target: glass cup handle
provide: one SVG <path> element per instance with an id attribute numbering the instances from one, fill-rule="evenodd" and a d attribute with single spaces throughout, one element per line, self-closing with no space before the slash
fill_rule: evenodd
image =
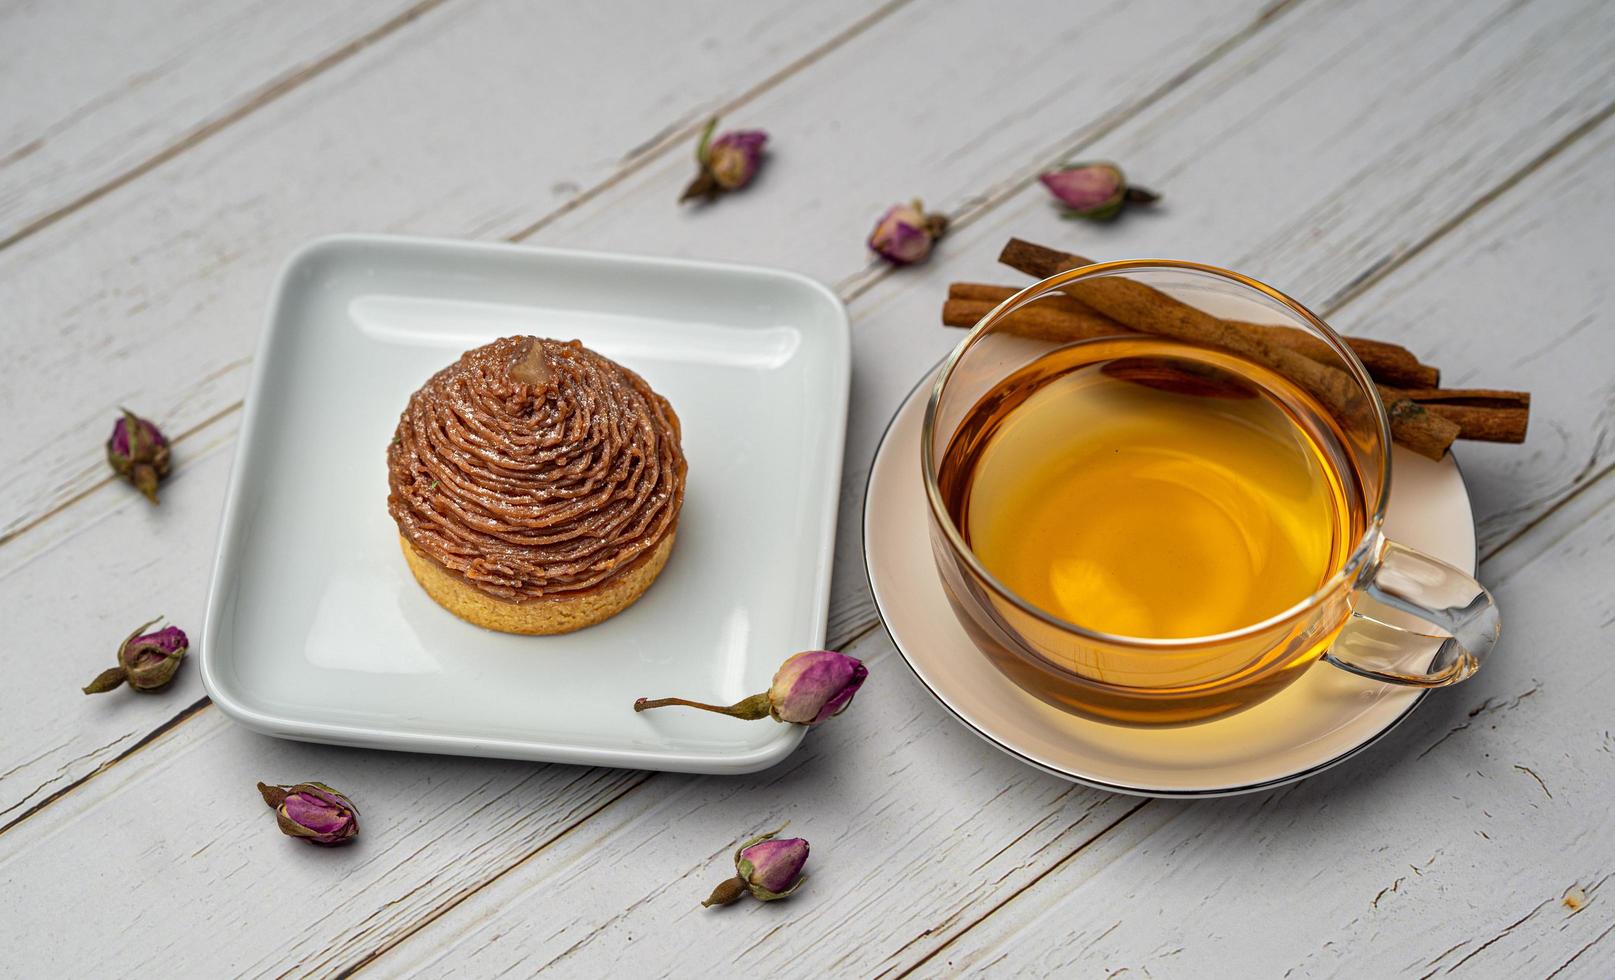
<path id="1" fill-rule="evenodd" d="M 1374 568 L 1359 582 L 1358 590 L 1386 606 L 1411 615 L 1437 628 L 1441 633 L 1424 634 L 1356 612 L 1324 656 L 1328 662 L 1351 673 L 1392 684 L 1429 688 L 1458 684 L 1474 674 L 1500 637 L 1500 615 L 1491 592 L 1459 569 L 1407 547 L 1382 539 Z M 1395 653 L 1404 656 L 1405 640 L 1408 634 L 1430 636 L 1441 644 L 1423 672 L 1405 670 L 1395 663 Z"/>

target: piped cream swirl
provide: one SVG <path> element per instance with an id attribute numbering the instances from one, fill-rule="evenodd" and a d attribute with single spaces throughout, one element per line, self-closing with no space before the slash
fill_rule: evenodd
<path id="1" fill-rule="evenodd" d="M 683 500 L 686 470 L 677 415 L 639 375 L 574 342 L 511 336 L 466 352 L 458 361 L 436 374 L 410 398 L 388 450 L 389 510 L 408 544 L 486 593 L 510 602 L 578 595 L 602 585 L 650 553 L 675 526 Z"/>

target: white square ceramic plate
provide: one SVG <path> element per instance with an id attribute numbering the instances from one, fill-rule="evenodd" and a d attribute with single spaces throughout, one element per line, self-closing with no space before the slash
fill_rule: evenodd
<path id="1" fill-rule="evenodd" d="M 823 643 L 849 379 L 849 327 L 842 304 L 823 286 L 796 274 L 756 268 L 445 241 L 347 236 L 316 241 L 293 256 L 279 279 L 255 367 L 227 499 L 199 660 L 206 689 L 222 710 L 252 729 L 283 737 L 385 748 L 695 772 L 742 773 L 771 766 L 797 746 L 801 729 L 767 721 L 751 723 L 690 711 L 632 712 L 635 697 L 675 695 L 727 702 L 764 690 L 780 660 Z M 690 473 L 677 543 L 664 572 L 636 604 L 603 624 L 556 638 L 497 634 L 464 623 L 433 603 L 410 577 L 386 505 L 384 450 L 410 393 L 465 350 L 513 333 L 575 339 L 640 373 L 679 412 Z"/>

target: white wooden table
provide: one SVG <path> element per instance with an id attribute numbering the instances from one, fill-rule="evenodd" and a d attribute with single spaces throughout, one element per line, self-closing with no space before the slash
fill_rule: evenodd
<path id="1" fill-rule="evenodd" d="M 1611 977 L 1615 971 L 1615 676 L 1615 263 L 1615 6 L 1603 0 L 1136 0 L 1126 3 L 796 0 L 541 4 L 512 0 L 103 0 L 0 2 L 0 840 L 0 974 L 21 977 L 340 974 L 774 975 L 1381 976 Z M 333 231 L 403 232 L 750 261 L 798 269 L 836 287 L 854 318 L 854 379 L 830 642 L 868 660 L 873 676 L 853 708 L 776 769 L 748 778 L 709 778 L 354 751 L 271 740 L 235 726 L 206 700 L 193 665 L 161 696 L 79 694 L 130 626 L 160 612 L 197 633 L 239 410 L 272 274 L 298 242 Z M 1438 696 L 1363 758 L 1294 787 L 1220 802 L 1142 801 L 1078 788 L 1022 766 L 964 731 L 913 681 L 876 622 L 862 572 L 857 506 L 878 433 L 912 382 L 958 338 L 936 324 L 947 280 L 1016 280 L 991 259 L 1011 233 L 1106 257 L 1165 255 L 1226 264 L 1286 288 L 1346 330 L 1399 340 L 1445 369 L 1446 382 L 1534 390 L 1529 443 L 1457 449 L 1475 500 L 1486 580 L 1504 608 L 1503 645 L 1477 680 Z M 814 843 L 811 882 L 790 902 L 700 910 L 737 837 L 784 820 Z M 676 207 L 698 126 L 711 114 L 773 133 L 775 154 L 753 189 L 706 210 Z M 1032 178 L 1054 161 L 1114 157 L 1167 201 L 1107 228 L 1061 221 Z M 276 835 L 252 781 L 302 776 L 330 780 L 362 802 L 364 838 L 341 851 L 300 847 Z M 178 462 L 159 510 L 109 479 L 100 447 L 120 403 L 166 423 Z M 954 217 L 954 230 L 928 266 L 895 272 L 871 261 L 861 240 L 884 205 L 916 195 Z M 1574 886 L 1589 899 L 1577 913 L 1561 901 Z"/>

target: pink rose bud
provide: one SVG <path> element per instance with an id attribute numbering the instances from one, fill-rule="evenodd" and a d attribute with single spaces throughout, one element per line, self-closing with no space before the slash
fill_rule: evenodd
<path id="1" fill-rule="evenodd" d="M 947 227 L 947 218 L 943 215 L 925 213 L 922 202 L 916 198 L 912 203 L 892 206 L 879 219 L 867 242 L 869 248 L 891 263 L 899 265 L 913 264 L 925 259 L 931 252 L 934 242 L 943 235 Z"/>
<path id="2" fill-rule="evenodd" d="M 727 706 L 715 705 L 678 698 L 638 699 L 633 706 L 636 712 L 673 705 L 686 706 L 752 721 L 771 716 L 777 721 L 810 726 L 818 724 L 844 710 L 868 675 L 867 668 L 857 659 L 834 651 L 818 650 L 798 653 L 787 659 L 775 674 L 769 690 Z"/>
<path id="3" fill-rule="evenodd" d="M 768 692 L 772 715 L 780 721 L 808 725 L 815 725 L 839 713 L 848 705 L 869 673 L 860 660 L 832 651 L 820 650 L 798 653 L 787 659 L 777 672 Z"/>
<path id="4" fill-rule="evenodd" d="M 188 638 L 181 628 L 172 625 L 148 635 L 142 632 L 160 620 L 154 619 L 137 628 L 123 641 L 117 652 L 118 666 L 104 671 L 82 690 L 86 694 L 110 692 L 127 682 L 132 689 L 145 692 L 160 689 L 172 681 L 188 649 Z"/>
<path id="5" fill-rule="evenodd" d="M 704 129 L 697 147 L 698 174 L 681 195 L 680 202 L 696 198 L 711 201 L 721 194 L 741 189 L 751 182 L 760 167 L 768 134 L 762 130 L 746 130 L 727 132 L 713 139 L 718 120 L 715 116 Z"/>
<path id="6" fill-rule="evenodd" d="M 317 845 L 332 846 L 347 842 L 358 834 L 358 810 L 348 798 L 320 782 L 307 782 L 286 786 L 270 785 L 260 782 L 258 788 L 265 802 L 276 810 L 278 827 L 285 834 Z"/>
<path id="7" fill-rule="evenodd" d="M 1108 162 L 1074 164 L 1041 175 L 1039 179 L 1065 207 L 1067 216 L 1102 221 L 1110 220 L 1117 216 L 1128 202 L 1149 204 L 1159 200 L 1159 195 L 1143 188 L 1129 186 L 1121 169 Z"/>
<path id="8" fill-rule="evenodd" d="M 742 844 L 735 854 L 736 876 L 720 884 L 701 905 L 705 907 L 730 904 L 748 894 L 761 901 L 773 901 L 787 897 L 796 891 L 805 879 L 802 871 L 809 854 L 809 843 L 802 838 L 775 839 L 781 829 L 755 837 Z"/>
<path id="9" fill-rule="evenodd" d="M 750 182 L 760 166 L 764 145 L 768 138 L 766 132 L 759 130 L 748 130 L 727 133 L 714 140 L 709 149 L 709 164 L 715 180 L 723 190 L 738 190 Z"/>
<path id="10" fill-rule="evenodd" d="M 158 482 L 169 473 L 169 450 L 168 441 L 155 425 L 125 409 L 115 424 L 113 432 L 106 445 L 108 462 L 115 471 L 139 489 L 151 502 L 156 503 Z"/>

